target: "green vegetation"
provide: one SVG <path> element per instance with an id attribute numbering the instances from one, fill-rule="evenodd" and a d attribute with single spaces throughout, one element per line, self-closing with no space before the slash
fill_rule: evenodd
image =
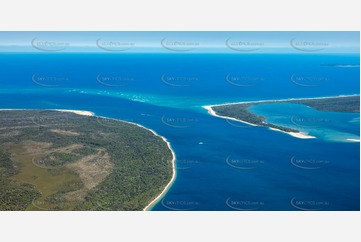
<path id="1" fill-rule="evenodd" d="M 15 174 L 16 169 L 13 163 L 10 158 L 10 154 L 6 152 L 4 148 L 0 142 L 0 210 L 25 210 L 32 201 L 40 196 L 40 193 L 34 189 L 32 185 L 24 183 L 14 181 L 9 178 Z"/>
<path id="2" fill-rule="evenodd" d="M 295 101 L 291 101 L 292 103 L 303 104 L 318 110 L 320 111 L 335 112 L 348 112 L 359 113 L 360 111 L 360 96 L 351 96 L 347 97 L 336 97 L 334 98 L 316 99 L 301 100 Z"/>
<path id="3" fill-rule="evenodd" d="M 10 180 L 2 177 L 0 180 L 0 210 L 7 211 L 21 210 L 25 210 L 32 202 L 36 198 L 40 197 L 40 193 L 30 184 L 22 183 Z"/>
<path id="4" fill-rule="evenodd" d="M 250 123 L 258 125 L 267 127 L 274 128 L 287 132 L 300 132 L 297 130 L 281 126 L 268 123 L 265 122 L 266 118 L 262 116 L 253 113 L 249 111 L 249 107 L 261 104 L 288 103 L 293 103 L 306 105 L 320 111 L 337 112 L 360 112 L 360 96 L 349 96 L 347 97 L 334 97 L 319 99 L 311 99 L 289 100 L 282 100 L 268 101 L 238 104 L 231 104 L 216 106 L 212 106 L 212 108 L 216 113 L 218 115 L 222 116 L 231 117 Z"/>
<path id="5" fill-rule="evenodd" d="M 259 103 L 253 103 L 251 104 L 233 104 L 229 105 L 213 106 L 212 108 L 216 113 L 217 115 L 231 117 L 250 123 L 257 125 L 262 126 L 278 129 L 287 132 L 300 132 L 297 130 L 277 125 L 271 124 L 265 122 L 266 118 L 267 117 L 260 116 L 249 111 L 248 108 Z"/>
<path id="6" fill-rule="evenodd" d="M 64 113 L 53 111 L 21 111 L 0 111 L 0 210 L 141 210 L 149 204 L 164 188 L 172 178 L 172 154 L 167 145 L 162 139 L 149 131 L 135 125 L 119 121 L 112 121 L 110 126 L 108 119 L 93 117 L 82 116 L 71 113 Z"/>
<path id="7" fill-rule="evenodd" d="M 74 154 L 60 153 L 56 152 L 48 155 L 41 159 L 35 161 L 35 163 L 39 164 L 41 166 L 50 167 L 61 166 L 67 164 L 67 163 L 76 161 L 80 157 Z"/>

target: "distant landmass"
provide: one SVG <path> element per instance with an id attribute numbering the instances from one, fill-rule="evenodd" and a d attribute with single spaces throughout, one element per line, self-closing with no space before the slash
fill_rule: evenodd
<path id="1" fill-rule="evenodd" d="M 0 210 L 142 210 L 163 192 L 172 179 L 174 157 L 169 145 L 163 138 L 148 130 L 135 124 L 93 116 L 86 116 L 68 112 L 41 110 L 0 110 Z"/>
<path id="2" fill-rule="evenodd" d="M 301 138 L 307 138 L 307 136 L 298 134 L 301 131 L 294 129 L 265 122 L 267 118 L 256 114 L 249 111 L 249 107 L 262 104 L 286 103 L 290 103 L 301 104 L 306 105 L 319 111 L 334 112 L 351 112 L 355 113 L 360 112 L 360 96 L 354 96 L 345 96 L 335 97 L 315 98 L 295 99 L 283 100 L 277 100 L 263 101 L 247 102 L 231 104 L 218 105 L 204 106 L 211 114 L 221 117 L 235 119 L 252 125 L 263 126 L 275 129 L 292 134 Z"/>

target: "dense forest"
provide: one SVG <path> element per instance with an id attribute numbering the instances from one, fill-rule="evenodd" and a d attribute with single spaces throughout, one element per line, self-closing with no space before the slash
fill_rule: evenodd
<path id="1" fill-rule="evenodd" d="M 300 132 L 297 130 L 281 126 L 268 123 L 265 122 L 266 119 L 267 118 L 253 113 L 248 110 L 249 107 L 256 104 L 231 104 L 229 105 L 213 106 L 212 108 L 216 113 L 217 115 L 235 118 L 243 121 L 257 125 L 262 126 L 278 129 L 287 132 Z"/>
<path id="2" fill-rule="evenodd" d="M 14 110 L 12 111 L 0 111 L 0 210 L 141 210 L 160 194 L 172 178 L 172 153 L 168 146 L 161 137 L 155 135 L 148 130 L 129 123 L 92 116 L 82 116 L 72 113 L 38 110 L 26 111 Z"/>
<path id="3" fill-rule="evenodd" d="M 360 96 L 348 96 L 344 97 L 334 97 L 318 99 L 307 99 L 291 100 L 269 101 L 248 103 L 238 104 L 231 104 L 215 106 L 211 107 L 215 111 L 217 115 L 231 117 L 254 124 L 267 127 L 279 129 L 283 131 L 290 132 L 300 132 L 297 130 L 281 126 L 268 123 L 265 122 L 266 118 L 262 116 L 253 113 L 248 110 L 250 106 L 253 106 L 263 104 L 286 103 L 293 103 L 306 105 L 312 108 L 316 109 L 320 111 L 335 112 L 360 112 Z"/>
<path id="4" fill-rule="evenodd" d="M 312 99 L 302 100 L 292 101 L 292 103 L 294 103 L 303 104 L 318 110 L 320 111 L 335 112 L 351 112 L 356 113 L 360 112 L 360 96 L 350 96 L 346 97 L 327 98 L 321 99 Z"/>

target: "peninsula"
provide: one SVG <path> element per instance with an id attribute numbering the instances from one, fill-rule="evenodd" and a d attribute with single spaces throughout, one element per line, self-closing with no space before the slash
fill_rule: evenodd
<path id="1" fill-rule="evenodd" d="M 46 210 L 111 210 L 136 210 L 140 211 L 150 207 L 160 198 L 169 187 L 174 179 L 175 175 L 174 163 L 175 155 L 166 139 L 158 135 L 154 131 L 136 124 L 94 116 L 92 112 L 75 110 L 0 110 L 0 210 L 33 210 L 37 211 Z"/>
<path id="2" fill-rule="evenodd" d="M 284 132 L 295 137 L 305 139 L 316 138 L 296 129 L 273 124 L 266 122 L 266 117 L 258 115 L 249 111 L 249 107 L 262 104 L 289 103 L 302 104 L 320 111 L 333 112 L 360 112 L 360 95 L 353 95 L 351 96 L 342 96 L 332 97 L 312 98 L 294 99 L 278 100 L 267 100 L 235 103 L 203 106 L 211 115 L 236 121 L 245 123 L 249 125 L 267 127 L 273 130 Z"/>

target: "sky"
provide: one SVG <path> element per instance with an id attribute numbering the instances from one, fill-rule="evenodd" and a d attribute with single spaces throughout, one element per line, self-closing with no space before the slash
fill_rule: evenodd
<path id="1" fill-rule="evenodd" d="M 236 32 L 222 31 L 207 32 L 199 31 L 177 31 L 161 32 L 155 31 L 133 32 L 129 31 L 109 32 L 97 31 L 99 32 L 86 32 L 78 31 L 60 32 L 62 31 L 36 32 L 23 31 L 19 32 L 0 32 L 0 52 L 16 52 L 20 53 L 41 52 L 58 53 L 56 52 L 77 53 L 177 53 L 233 53 L 237 54 L 246 53 L 338 53 L 360 54 L 360 32 L 337 31 L 327 32 L 319 31 L 315 32 L 295 31 L 267 31 L 263 32 L 259 31 L 252 32 L 234 31 Z"/>

